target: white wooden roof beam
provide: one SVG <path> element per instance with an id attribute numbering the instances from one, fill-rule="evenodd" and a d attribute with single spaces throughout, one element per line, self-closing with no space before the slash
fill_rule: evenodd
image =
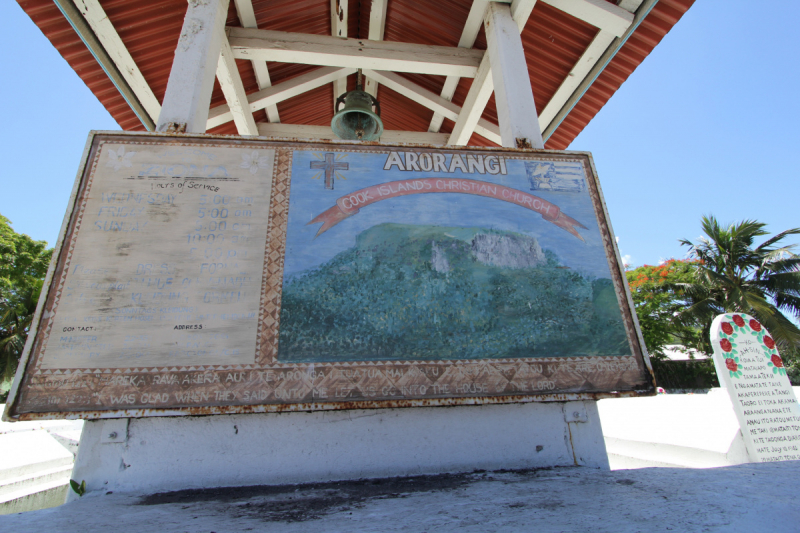
<path id="1" fill-rule="evenodd" d="M 333 133 L 330 126 L 322 126 L 264 123 L 258 123 L 259 135 L 267 137 L 280 137 L 296 139 L 329 140 L 342 142 Z M 415 144 L 446 145 L 448 134 L 397 130 L 384 130 L 379 142 L 388 143 L 410 143 Z"/>
<path id="2" fill-rule="evenodd" d="M 458 46 L 466 48 L 472 48 L 483 22 L 483 18 L 490 0 L 474 0 Z M 512 0 L 511 5 L 512 17 L 517 23 L 521 33 L 533 10 L 537 0 Z M 455 76 L 447 76 L 440 95 L 447 100 L 451 100 L 457 87 L 460 78 Z M 444 116 L 434 112 L 428 131 L 438 132 L 441 127 Z"/>
<path id="3" fill-rule="evenodd" d="M 551 99 L 539 115 L 540 130 L 545 131 L 558 113 L 586 78 L 602 56 L 615 39 L 615 35 L 605 30 L 601 29 L 576 63 Z M 623 0 L 618 7 L 628 13 L 633 21 L 633 13 L 641 5 L 643 0 Z M 626 28 L 630 26 L 630 22 Z"/>
<path id="4" fill-rule="evenodd" d="M 237 13 L 239 20 L 243 27 L 250 28 L 257 28 L 257 22 L 251 0 L 234 0 Z M 272 85 L 266 61 L 252 61 L 252 64 L 259 89 L 264 89 Z M 270 122 L 280 122 L 277 106 L 273 105 L 266 108 L 267 117 Z"/>
<path id="5" fill-rule="evenodd" d="M 287 81 L 261 90 L 246 97 L 250 112 L 256 111 L 278 103 L 356 72 L 356 68 L 348 67 L 323 67 L 311 72 L 298 76 Z M 235 116 L 230 105 L 221 105 L 210 110 L 207 125 L 208 129 L 233 120 Z"/>
<path id="6" fill-rule="evenodd" d="M 161 105 L 119 36 L 100 4 L 98 0 L 73 0 L 74 4 L 86 20 L 128 84 L 154 123 L 157 123 L 161 110 Z"/>
<path id="7" fill-rule="evenodd" d="M 258 136 L 257 128 L 238 69 L 227 39 L 222 35 L 221 50 L 217 68 L 217 77 L 226 100 L 232 117 L 239 134 L 245 136 Z"/>
<path id="8" fill-rule="evenodd" d="M 362 40 L 351 38 L 345 39 L 328 36 L 228 27 L 227 31 L 235 59 L 259 59 L 282 62 L 330 66 L 377 69 L 438 75 L 457 75 L 463 77 L 474 77 L 483 56 L 483 51 L 458 48 L 393 42 Z"/>
<path id="9" fill-rule="evenodd" d="M 473 2 L 459 42 L 458 47 L 470 49 L 473 47 L 483 21 L 483 17 L 487 7 L 489 0 L 473 0 Z M 447 100 L 451 100 L 457 87 L 460 77 L 456 76 L 448 76 L 441 91 L 441 97 Z M 433 132 L 438 132 L 445 117 L 442 114 L 434 113 L 429 126 L 428 131 Z"/>
<path id="10" fill-rule="evenodd" d="M 331 0 L 331 33 L 333 37 L 346 38 L 348 35 L 348 0 Z M 336 112 L 336 102 L 339 97 L 347 91 L 347 77 L 335 79 L 333 85 L 333 94 L 334 112 Z"/>
<path id="11" fill-rule="evenodd" d="M 395 73 L 383 71 L 364 70 L 364 73 L 387 87 L 451 120 L 456 121 L 461 111 L 460 107 L 448 100 L 410 81 Z M 500 144 L 501 140 L 499 127 L 483 119 L 479 119 L 475 127 L 475 132 L 493 142 Z"/>
<path id="12" fill-rule="evenodd" d="M 368 31 L 368 39 L 374 41 L 382 41 L 384 37 L 385 29 L 386 16 L 388 4 L 388 0 L 371 0 L 369 28 Z M 364 90 L 368 93 L 377 98 L 378 83 L 368 78 L 364 82 Z"/>
<path id="13" fill-rule="evenodd" d="M 603 0 L 541 0 L 546 3 L 617 37 L 622 37 L 632 22 L 634 16 L 624 9 Z"/>
<path id="14" fill-rule="evenodd" d="M 556 92 L 539 115 L 540 130 L 544 131 L 558 112 L 585 78 L 615 38 L 613 34 L 600 30 L 559 87 Z"/>

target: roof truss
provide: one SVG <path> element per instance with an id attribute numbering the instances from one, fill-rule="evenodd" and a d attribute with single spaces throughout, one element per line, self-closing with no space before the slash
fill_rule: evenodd
<path id="1" fill-rule="evenodd" d="M 483 51 L 472 49 L 488 6 L 494 0 L 474 0 L 457 47 L 446 47 L 382 41 L 389 0 L 371 0 L 368 39 L 347 38 L 347 0 L 331 0 L 331 36 L 291 33 L 258 28 L 251 0 L 233 0 L 243 27 L 226 27 L 216 74 L 228 104 L 210 110 L 207 127 L 211 128 L 232 120 L 241 135 L 255 135 L 273 132 L 289 133 L 285 126 L 268 128 L 255 123 L 253 112 L 265 108 L 270 122 L 279 123 L 278 103 L 328 83 L 334 83 L 334 99 L 346 90 L 346 77 L 360 67 L 366 75 L 365 89 L 375 95 L 379 83 L 434 111 L 429 130 L 432 134 L 438 132 L 444 118 L 455 121 L 453 132 L 447 136 L 447 144 L 466 144 L 473 132 L 499 144 L 499 127 L 480 118 L 493 89 L 491 66 Z M 540 128 L 552 131 L 554 121 L 597 68 L 601 59 L 606 58 L 613 43 L 628 33 L 634 22 L 634 12 L 643 0 L 621 0 L 619 7 L 603 0 L 539 0 L 599 28 L 598 33 L 539 116 Z M 73 0 L 76 5 L 153 121 L 158 121 L 161 106 L 97 0 Z M 317 65 L 321 68 L 272 87 L 266 61 Z M 447 78 L 439 96 L 399 76 L 396 72 L 443 75 Z M 511 4 L 512 16 L 521 33 L 538 0 L 495 0 Z M 259 88 L 258 92 L 246 95 L 235 59 L 245 59 L 251 62 Z M 450 102 L 461 77 L 474 78 L 463 107 Z M 444 135 L 437 135 L 430 139 L 440 141 Z"/>

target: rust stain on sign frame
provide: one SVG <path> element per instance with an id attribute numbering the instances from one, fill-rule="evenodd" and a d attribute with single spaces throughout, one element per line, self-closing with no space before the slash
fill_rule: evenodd
<path id="1" fill-rule="evenodd" d="M 653 394 L 654 386 L 590 154 L 571 152 L 267 140 L 194 135 L 92 133 L 85 157 L 7 410 L 5 419 L 132 417 L 575 400 Z"/>

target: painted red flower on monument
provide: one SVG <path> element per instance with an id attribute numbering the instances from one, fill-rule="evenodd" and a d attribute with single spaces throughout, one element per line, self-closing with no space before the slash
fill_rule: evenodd
<path id="1" fill-rule="evenodd" d="M 727 339 L 723 339 L 719 342 L 722 348 L 725 352 L 729 352 L 732 350 L 732 346 L 729 340 Z"/>
<path id="2" fill-rule="evenodd" d="M 732 319 L 735 324 L 740 327 L 744 327 L 745 323 L 742 317 L 738 315 L 733 315 Z"/>
<path id="3" fill-rule="evenodd" d="M 773 339 L 769 336 L 765 336 L 763 339 L 764 344 L 770 349 L 774 349 L 775 347 L 775 343 Z"/>
<path id="4" fill-rule="evenodd" d="M 721 326 L 722 331 L 726 334 L 729 335 L 733 333 L 733 329 L 730 323 L 726 322 L 723 322 Z"/>
<path id="5" fill-rule="evenodd" d="M 749 324 L 751 328 L 752 329 L 757 332 L 761 331 L 762 326 L 761 325 L 757 320 L 753 319 L 751 319 L 749 323 Z"/>
<path id="6" fill-rule="evenodd" d="M 783 366 L 782 359 L 777 354 L 773 354 L 771 358 L 771 361 L 775 367 L 780 368 L 784 367 Z"/>
<path id="7" fill-rule="evenodd" d="M 728 358 L 724 361 L 726 362 L 726 366 L 731 372 L 735 372 L 738 370 L 738 366 L 734 359 L 730 358 Z"/>

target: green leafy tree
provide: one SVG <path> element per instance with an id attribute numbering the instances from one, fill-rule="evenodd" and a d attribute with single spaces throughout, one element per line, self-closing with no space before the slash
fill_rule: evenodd
<path id="1" fill-rule="evenodd" d="M 8 219 L 0 215 L 0 384 L 0 400 L 2 400 L 15 371 L 24 347 L 53 250 L 48 248 L 46 241 L 35 241 L 26 235 L 16 233 L 12 228 Z"/>
<path id="2" fill-rule="evenodd" d="M 708 343 L 708 331 L 714 316 L 726 312 L 742 312 L 754 316 L 768 329 L 778 345 L 783 356 L 791 358 L 796 355 L 800 346 L 800 330 L 785 314 L 800 318 L 800 258 L 791 251 L 796 245 L 783 245 L 781 241 L 790 235 L 800 234 L 800 228 L 789 229 L 767 239 L 759 245 L 755 244 L 756 239 L 770 234 L 764 229 L 766 225 L 756 221 L 746 220 L 723 227 L 712 215 L 702 219 L 702 228 L 705 235 L 696 244 L 686 239 L 679 241 L 689 248 L 689 256 L 698 262 L 693 281 L 684 285 L 684 292 L 690 305 L 680 314 L 683 322 L 702 325 L 703 339 Z"/>
<path id="3" fill-rule="evenodd" d="M 697 261 L 671 259 L 661 264 L 654 266 L 646 265 L 627 271 L 626 274 L 643 337 L 649 353 L 653 359 L 664 359 L 664 346 L 671 344 L 681 344 L 687 347 L 696 348 L 700 345 L 700 332 L 697 327 L 680 319 L 680 313 L 686 306 L 685 284 L 693 282 L 698 265 Z"/>

